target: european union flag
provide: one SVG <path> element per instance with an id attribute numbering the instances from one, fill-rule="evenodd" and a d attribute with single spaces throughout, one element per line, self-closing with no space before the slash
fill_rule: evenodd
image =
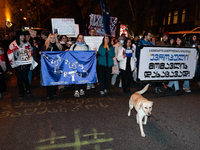
<path id="1" fill-rule="evenodd" d="M 104 29 L 106 33 L 106 34 L 110 35 L 111 34 L 110 31 L 109 22 L 110 24 L 110 12 L 107 8 L 105 2 L 105 0 L 100 0 L 101 8 L 103 16 L 103 21 Z"/>
<path id="2" fill-rule="evenodd" d="M 95 51 L 86 51 L 88 52 L 80 51 L 71 51 L 67 52 L 63 51 L 56 51 L 52 52 L 50 51 L 46 51 L 41 53 L 41 68 L 42 72 L 43 86 L 60 85 L 78 84 L 95 83 L 97 82 L 96 69 L 96 56 Z"/>

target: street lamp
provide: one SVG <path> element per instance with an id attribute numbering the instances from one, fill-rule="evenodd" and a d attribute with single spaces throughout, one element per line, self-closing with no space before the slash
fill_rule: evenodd
<path id="1" fill-rule="evenodd" d="M 25 20 L 28 18 L 24 17 L 22 18 Z"/>

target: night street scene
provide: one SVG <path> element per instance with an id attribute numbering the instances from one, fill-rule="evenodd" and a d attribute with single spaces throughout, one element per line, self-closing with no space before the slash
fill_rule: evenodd
<path id="1" fill-rule="evenodd" d="M 118 0 L 114 1 L 106 0 L 6 0 L 0 0 L 0 150 L 200 150 L 200 121 L 199 117 L 200 109 L 200 0 L 139 0 Z"/>

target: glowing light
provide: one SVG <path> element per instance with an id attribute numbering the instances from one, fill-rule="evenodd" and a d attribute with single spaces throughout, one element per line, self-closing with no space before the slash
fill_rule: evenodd
<path id="1" fill-rule="evenodd" d="M 24 17 L 22 18 L 25 20 L 28 18 Z"/>

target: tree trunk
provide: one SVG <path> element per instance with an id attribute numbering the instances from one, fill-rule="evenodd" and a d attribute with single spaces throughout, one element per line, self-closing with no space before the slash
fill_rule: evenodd
<path id="1" fill-rule="evenodd" d="M 134 2 L 134 10 L 131 3 L 131 0 L 129 0 L 129 5 L 131 10 L 133 23 L 134 27 L 134 34 L 139 32 L 138 25 L 138 24 L 137 21 L 138 23 L 137 16 L 137 1 L 136 0 L 132 1 Z"/>

